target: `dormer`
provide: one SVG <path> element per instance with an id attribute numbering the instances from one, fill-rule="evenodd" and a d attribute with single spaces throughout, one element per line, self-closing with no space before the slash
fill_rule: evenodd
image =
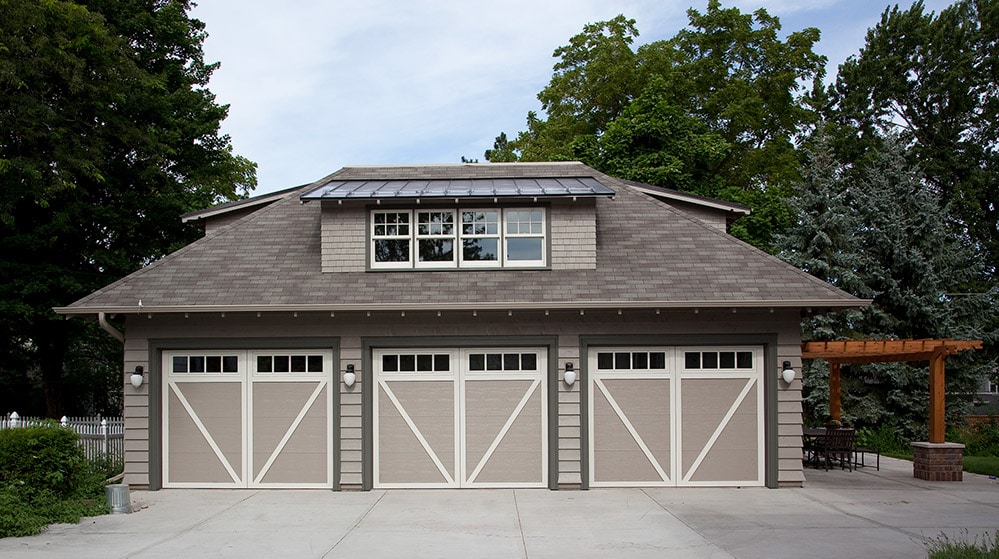
<path id="1" fill-rule="evenodd" d="M 593 171 L 580 163 L 546 164 L 479 164 L 409 167 L 348 167 L 323 180 L 300 196 L 303 202 L 322 203 L 322 272 L 483 270 L 596 269 L 596 199 L 615 195 L 614 189 L 585 171 Z"/>

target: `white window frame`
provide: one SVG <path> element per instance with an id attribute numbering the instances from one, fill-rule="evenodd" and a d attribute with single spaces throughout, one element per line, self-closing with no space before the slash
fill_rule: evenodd
<path id="1" fill-rule="evenodd" d="M 413 212 L 408 210 L 375 210 L 370 213 L 369 245 L 371 253 L 370 260 L 370 264 L 372 268 L 394 269 L 411 267 L 414 259 L 414 253 L 415 237 L 413 229 L 414 225 L 413 220 Z M 380 262 L 376 261 L 376 243 L 380 240 L 407 240 L 409 243 L 409 253 L 407 261 Z M 376 223 L 375 214 L 395 214 L 400 215 L 405 214 L 409 216 L 408 229 L 408 234 L 399 234 L 398 231 L 394 234 L 375 234 L 378 226 L 389 226 L 392 224 L 387 224 Z"/>
<path id="2" fill-rule="evenodd" d="M 504 267 L 537 267 L 546 265 L 547 243 L 547 227 L 544 210 L 540 208 L 509 208 L 502 213 L 503 233 L 501 252 Z M 514 239 L 539 239 L 541 243 L 540 259 L 531 260 L 510 260 L 510 251 L 507 244 Z M 514 215 L 528 213 L 528 221 L 517 221 L 518 225 L 528 224 L 532 230 L 526 232 L 520 231 L 513 231 L 511 225 L 511 219 Z M 541 212 L 539 231 L 533 230 L 536 224 L 533 220 L 534 212 Z"/>
<path id="3" fill-rule="evenodd" d="M 528 268 L 541 268 L 548 265 L 548 209 L 544 207 L 503 207 L 442 209 L 438 208 L 420 209 L 372 209 L 369 213 L 369 265 L 371 269 L 443 269 L 462 268 L 469 269 Z M 453 248 L 452 261 L 420 262 L 419 245 L 421 240 L 451 240 Z M 466 239 L 497 239 L 497 260 L 465 260 L 464 255 L 464 243 Z M 376 262 L 376 243 L 383 240 L 406 240 L 409 246 L 408 260 L 395 262 Z M 508 242 L 515 239 L 541 239 L 541 258 L 534 260 L 514 260 L 509 257 Z M 481 233 L 464 233 L 464 213 L 496 212 L 497 216 L 495 233 L 488 231 Z M 439 233 L 420 233 L 419 224 L 420 214 L 449 213 L 453 217 L 451 234 Z M 408 233 L 376 234 L 379 226 L 388 226 L 392 224 L 375 223 L 378 214 L 408 215 Z M 541 213 L 540 224 L 531 221 L 530 231 L 522 231 L 516 225 L 523 223 L 519 221 L 512 225 L 509 220 L 517 212 Z"/>

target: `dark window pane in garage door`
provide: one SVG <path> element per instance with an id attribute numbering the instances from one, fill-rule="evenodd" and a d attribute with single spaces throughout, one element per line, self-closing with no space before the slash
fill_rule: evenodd
<path id="1" fill-rule="evenodd" d="M 423 372 L 433 371 L 433 356 L 428 354 L 424 355 L 417 355 L 417 370 Z"/>
<path id="2" fill-rule="evenodd" d="M 469 354 L 469 369 L 472 371 L 485 371 L 485 354 Z"/>
<path id="3" fill-rule="evenodd" d="M 735 368 L 735 352 L 720 352 L 720 368 L 727 369 L 731 369 Z"/>
<path id="4" fill-rule="evenodd" d="M 188 360 L 186 356 L 174 356 L 173 359 L 173 373 L 184 373 L 188 372 Z"/>
<path id="5" fill-rule="evenodd" d="M 257 356 L 257 371 L 263 373 L 268 373 L 273 371 L 272 358 L 271 356 Z"/>
<path id="6" fill-rule="evenodd" d="M 486 361 L 486 368 L 491 371 L 496 370 L 502 370 L 502 354 L 487 354 Z"/>
<path id="7" fill-rule="evenodd" d="M 238 357 L 234 355 L 231 356 L 223 356 L 222 361 L 222 372 L 227 373 L 238 373 Z"/>
<path id="8" fill-rule="evenodd" d="M 221 356 L 207 356 L 206 359 L 206 372 L 213 373 L 217 373 L 222 372 L 221 361 Z"/>
<path id="9" fill-rule="evenodd" d="M 753 352 L 737 352 L 737 365 L 740 369 L 753 367 Z"/>
<path id="10" fill-rule="evenodd" d="M 202 356 L 190 356 L 190 372 L 195 373 L 203 373 L 205 370 L 205 358 Z"/>
<path id="11" fill-rule="evenodd" d="M 394 355 L 384 355 L 382 361 L 383 359 L 382 368 L 383 372 L 398 372 L 398 356 Z"/>
<path id="12" fill-rule="evenodd" d="M 635 352 L 632 356 L 633 364 L 632 369 L 648 369 L 648 354 L 644 352 Z"/>
<path id="13" fill-rule="evenodd" d="M 718 368 L 718 352 L 702 352 L 702 358 L 703 368 L 708 369 L 714 369 Z"/>
<path id="14" fill-rule="evenodd" d="M 631 355 L 630 352 L 619 352 L 615 354 L 615 369 L 630 369 L 631 367 L 630 359 Z"/>
<path id="15" fill-rule="evenodd" d="M 434 357 L 434 371 L 441 372 L 445 372 L 450 371 L 449 358 L 451 357 L 447 354 L 435 354 Z"/>
<path id="16" fill-rule="evenodd" d="M 613 354 L 609 352 L 600 352 L 597 356 L 597 367 L 604 370 L 613 369 Z"/>
<path id="17" fill-rule="evenodd" d="M 650 369 L 666 369 L 665 358 L 665 352 L 652 352 L 648 355 L 650 356 Z"/>
<path id="18" fill-rule="evenodd" d="M 504 361 L 503 370 L 514 371 L 520 370 L 520 355 L 515 353 L 510 354 L 504 354 L 503 359 Z"/>
<path id="19" fill-rule="evenodd" d="M 291 357 L 291 372 L 306 372 L 306 356 L 302 355 L 296 355 Z"/>
<path id="20" fill-rule="evenodd" d="M 308 372 L 323 372 L 323 357 L 320 355 L 309 355 L 308 358 Z"/>
<path id="21" fill-rule="evenodd" d="M 289 356 L 274 356 L 274 372 L 289 372 L 290 363 L 289 362 Z"/>
<path id="22" fill-rule="evenodd" d="M 537 371 L 537 355 L 533 353 L 525 353 L 521 355 L 521 370 L 528 371 Z"/>
<path id="23" fill-rule="evenodd" d="M 701 355 L 700 352 L 685 352 L 685 368 L 690 369 L 700 369 L 700 359 Z"/>
<path id="24" fill-rule="evenodd" d="M 399 355 L 399 370 L 406 372 L 412 372 L 416 370 L 415 355 L 409 354 L 411 355 Z"/>

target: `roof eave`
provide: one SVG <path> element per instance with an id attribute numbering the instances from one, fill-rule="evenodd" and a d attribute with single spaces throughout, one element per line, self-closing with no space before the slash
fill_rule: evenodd
<path id="1" fill-rule="evenodd" d="M 53 309 L 56 313 L 68 316 L 104 313 L 113 314 L 221 313 L 266 312 L 330 312 L 399 311 L 518 310 L 550 310 L 701 309 L 724 308 L 738 309 L 837 308 L 856 308 L 871 305 L 872 299 L 839 300 L 809 299 L 810 300 L 708 301 L 589 301 L 531 302 L 485 302 L 397 303 L 237 305 L 115 306 L 57 307 Z"/>

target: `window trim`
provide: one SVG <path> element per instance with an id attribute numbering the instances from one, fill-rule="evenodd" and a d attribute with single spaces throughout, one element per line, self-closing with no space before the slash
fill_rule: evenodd
<path id="1" fill-rule="evenodd" d="M 550 208 L 546 206 L 476 207 L 457 207 L 449 209 L 437 207 L 419 208 L 368 208 L 368 269 L 373 270 L 440 270 L 463 269 L 469 270 L 494 269 L 536 269 L 549 267 L 550 253 Z M 464 234 L 462 217 L 465 212 L 494 212 L 498 213 L 497 234 Z M 420 262 L 419 241 L 427 239 L 452 239 L 453 253 L 451 261 Z M 421 213 L 426 214 L 444 211 L 453 215 L 452 236 L 429 233 L 422 236 L 419 232 L 419 217 Z M 496 260 L 465 260 L 464 255 L 465 239 L 496 238 L 498 255 Z M 376 262 L 376 243 L 380 240 L 406 240 L 409 244 L 408 261 Z M 376 222 L 377 214 L 407 214 L 409 218 L 409 235 L 376 235 Z M 541 239 L 540 260 L 514 260 L 509 257 L 508 244 L 509 239 Z M 512 233 L 508 221 L 508 214 L 519 212 L 541 212 L 541 232 Z"/>

